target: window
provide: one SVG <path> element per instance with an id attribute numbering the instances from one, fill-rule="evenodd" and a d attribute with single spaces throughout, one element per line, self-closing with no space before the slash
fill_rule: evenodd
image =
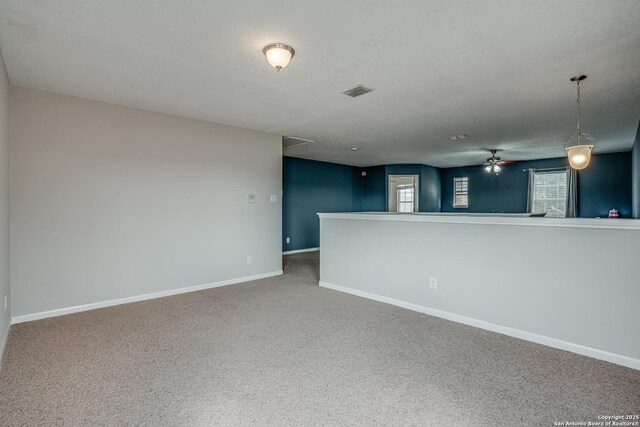
<path id="1" fill-rule="evenodd" d="M 408 212 L 410 213 L 414 211 L 414 188 L 413 184 L 409 185 L 398 185 L 397 190 L 397 212 Z"/>
<path id="2" fill-rule="evenodd" d="M 546 213 L 546 217 L 566 217 L 567 189 L 568 174 L 566 170 L 556 171 L 534 172 L 533 181 L 533 185 L 531 198 L 532 202 L 531 208 L 531 213 Z"/>
<path id="3" fill-rule="evenodd" d="M 454 180 L 454 193 L 453 208 L 467 208 L 469 200 L 468 199 L 468 177 L 455 177 Z"/>

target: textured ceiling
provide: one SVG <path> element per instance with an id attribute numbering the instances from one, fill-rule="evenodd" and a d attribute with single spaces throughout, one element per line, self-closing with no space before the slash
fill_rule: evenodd
<path id="1" fill-rule="evenodd" d="M 483 149 L 498 148 L 503 159 L 525 159 L 563 156 L 562 141 L 575 127 L 575 87 L 568 78 L 581 72 L 590 76 L 583 84 L 583 126 L 597 138 L 596 152 L 620 151 L 631 148 L 640 115 L 640 1 L 567 0 L 367 1 L 308 0 L 304 1 L 90 0 L 0 0 L 0 44 L 12 84 L 107 102 L 274 133 L 310 139 L 316 142 L 285 150 L 287 155 L 362 166 L 391 163 L 424 163 L 440 167 L 482 163 L 488 155 Z M 279 74 L 269 66 L 260 49 L 269 42 L 286 42 L 297 50 L 291 64 Z M 362 83 L 376 90 L 355 99 L 340 92 Z M 451 142 L 449 135 L 470 134 L 465 142 Z"/>

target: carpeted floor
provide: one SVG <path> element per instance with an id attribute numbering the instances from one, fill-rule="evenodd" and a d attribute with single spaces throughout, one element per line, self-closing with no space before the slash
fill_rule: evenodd
<path id="1" fill-rule="evenodd" d="M 596 421 L 599 415 L 640 414 L 640 372 L 630 369 L 318 287 L 317 282 L 317 253 L 286 256 L 285 275 L 253 282 L 27 323 L 13 326 L 0 376 L 0 426 L 197 425 L 362 425 L 551 426 L 556 421 Z"/>
<path id="2" fill-rule="evenodd" d="M 317 284 L 319 280 L 319 264 L 320 262 L 319 251 L 314 251 L 312 252 L 300 253 L 283 257 L 283 270 L 286 275 L 291 275 L 298 276 L 304 279 L 310 280 Z"/>

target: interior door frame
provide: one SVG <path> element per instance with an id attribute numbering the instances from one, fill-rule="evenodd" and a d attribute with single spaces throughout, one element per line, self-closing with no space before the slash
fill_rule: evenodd
<path id="1" fill-rule="evenodd" d="M 399 177 L 408 177 L 413 178 L 414 196 L 414 212 L 419 212 L 419 179 L 420 175 L 416 174 L 389 174 L 387 180 L 387 212 L 397 212 L 397 198 L 395 203 L 392 207 L 392 193 L 397 194 L 396 192 L 392 192 L 393 187 L 392 180 Z"/>

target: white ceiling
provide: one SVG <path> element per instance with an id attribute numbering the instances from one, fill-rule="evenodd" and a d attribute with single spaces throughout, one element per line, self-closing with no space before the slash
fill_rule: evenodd
<path id="1" fill-rule="evenodd" d="M 335 0 L 244 1 L 98 0 L 0 0 L 0 44 L 12 84 L 284 135 L 307 138 L 316 142 L 285 150 L 287 155 L 362 166 L 392 163 L 424 163 L 442 167 L 482 163 L 488 155 L 483 148 L 500 148 L 504 160 L 563 156 L 562 141 L 575 127 L 575 87 L 568 78 L 582 72 L 590 77 L 582 84 L 583 126 L 597 138 L 596 153 L 630 149 L 640 116 L 640 1 L 584 0 L 515 1 Z M 286 42 L 297 50 L 291 64 L 278 74 L 263 57 L 261 47 L 272 42 Z M 357 98 L 349 98 L 340 92 L 362 83 L 376 90 Z M 451 142 L 449 135 L 470 134 L 467 142 Z"/>

